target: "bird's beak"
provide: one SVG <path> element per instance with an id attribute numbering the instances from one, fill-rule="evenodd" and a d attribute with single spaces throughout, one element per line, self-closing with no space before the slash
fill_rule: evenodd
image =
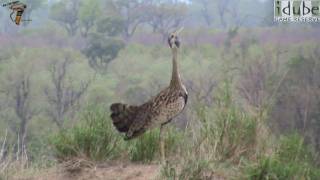
<path id="1" fill-rule="evenodd" d="M 174 32 L 176 33 L 174 34 L 178 35 L 183 31 L 184 27 L 182 27 Z"/>

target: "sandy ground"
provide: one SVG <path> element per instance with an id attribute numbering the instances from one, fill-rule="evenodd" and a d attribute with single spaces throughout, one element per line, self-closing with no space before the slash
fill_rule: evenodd
<path id="1" fill-rule="evenodd" d="M 84 159 L 73 159 L 57 165 L 48 169 L 26 169 L 25 173 L 24 171 L 23 171 L 9 178 L 11 180 L 163 180 L 160 175 L 161 165 L 156 163 L 150 164 L 142 164 L 127 162 L 121 162 L 121 161 L 98 164 L 88 161 Z M 206 174 L 206 172 L 202 178 L 202 179 L 207 180 L 224 180 L 228 179 L 223 174 L 216 172 L 213 175 L 211 171 Z"/>
<path id="2" fill-rule="evenodd" d="M 160 170 L 160 165 L 126 164 L 117 163 L 119 164 L 104 164 L 95 166 L 78 168 L 71 170 L 67 170 L 63 167 L 55 167 L 47 170 L 36 175 L 32 175 L 28 177 L 14 177 L 13 180 L 150 180 L 155 179 L 158 177 Z"/>

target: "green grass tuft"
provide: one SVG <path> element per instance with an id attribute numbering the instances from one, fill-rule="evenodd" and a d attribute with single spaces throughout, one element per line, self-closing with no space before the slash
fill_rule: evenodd
<path id="1" fill-rule="evenodd" d="M 158 152 L 159 146 L 159 129 L 147 132 L 141 136 L 136 139 L 132 140 L 133 141 L 129 143 L 129 156 L 131 161 L 136 161 L 149 162 L 153 160 L 156 156 L 159 151 Z"/>
<path id="2" fill-rule="evenodd" d="M 118 156 L 121 152 L 120 148 L 121 138 L 119 134 L 115 132 L 108 114 L 103 107 L 89 107 L 85 112 L 82 117 L 80 123 L 73 127 L 73 128 L 61 131 L 51 139 L 51 143 L 54 148 L 56 157 L 60 160 L 68 159 L 74 157 L 84 157 L 88 158 L 92 160 L 99 161 L 112 158 Z"/>

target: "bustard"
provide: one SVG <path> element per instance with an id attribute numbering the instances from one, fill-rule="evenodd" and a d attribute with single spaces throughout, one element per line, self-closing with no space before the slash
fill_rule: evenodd
<path id="1" fill-rule="evenodd" d="M 165 151 L 163 133 L 163 129 L 164 125 L 168 123 L 183 110 L 187 102 L 188 96 L 186 89 L 181 80 L 178 68 L 177 56 L 180 44 L 177 34 L 183 29 L 170 34 L 168 38 L 168 44 L 171 49 L 172 53 L 172 75 L 171 80 L 169 86 L 162 90 L 159 94 L 152 98 L 144 104 L 138 106 L 119 103 L 112 104 L 110 108 L 112 113 L 111 116 L 114 125 L 119 132 L 126 133 L 125 140 L 129 140 L 138 136 L 142 134 L 149 129 L 151 129 L 160 126 L 160 147 L 161 159 L 164 164 L 165 160 Z"/>

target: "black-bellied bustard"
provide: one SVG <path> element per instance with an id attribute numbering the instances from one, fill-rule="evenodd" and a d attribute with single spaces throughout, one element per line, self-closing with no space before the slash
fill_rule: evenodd
<path id="1" fill-rule="evenodd" d="M 163 126 L 168 123 L 183 110 L 187 102 L 188 96 L 186 89 L 181 80 L 178 68 L 178 64 L 177 59 L 180 43 L 177 34 L 178 36 L 179 30 L 169 35 L 168 42 L 170 47 L 173 55 L 172 62 L 173 65 L 172 70 L 172 75 L 170 85 L 164 89 L 157 95 L 145 103 L 139 106 L 116 103 L 112 104 L 110 108 L 112 112 L 111 116 L 113 123 L 117 130 L 121 132 L 126 133 L 125 140 L 129 140 L 138 136 L 142 134 L 149 129 L 151 129 L 160 126 L 160 145 L 161 159 L 164 164 L 165 160 L 165 152 L 163 134 Z"/>

